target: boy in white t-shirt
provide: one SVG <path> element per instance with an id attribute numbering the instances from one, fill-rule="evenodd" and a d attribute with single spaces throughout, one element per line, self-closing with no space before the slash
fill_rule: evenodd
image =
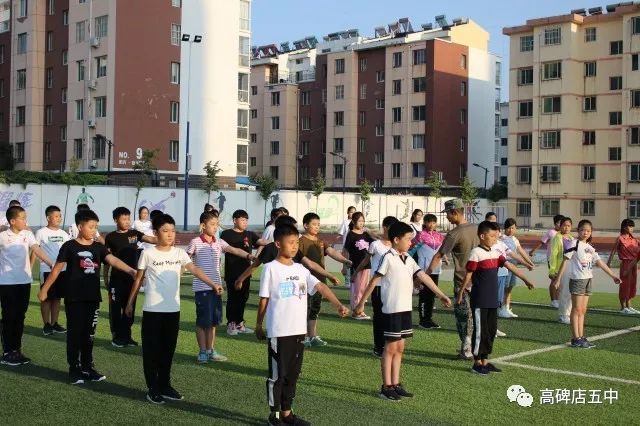
<path id="1" fill-rule="evenodd" d="M 278 249 L 278 257 L 273 261 L 265 264 L 261 274 L 259 296 L 260 296 L 255 333 L 259 341 L 268 338 L 268 354 L 269 376 L 267 380 L 267 393 L 270 409 L 269 424 L 294 424 L 305 425 L 309 423 L 295 416 L 291 411 L 296 389 L 296 385 L 303 361 L 304 341 L 307 330 L 307 294 L 312 295 L 318 292 L 328 299 L 337 309 L 341 317 L 348 315 L 348 309 L 343 306 L 331 290 L 317 279 L 303 266 L 293 261 L 299 249 L 299 232 L 294 225 L 284 225 L 276 228 L 274 233 L 275 243 Z M 262 326 L 265 315 L 267 316 L 267 330 L 266 337 Z"/>
<path id="2" fill-rule="evenodd" d="M 158 240 L 156 246 L 143 251 L 138 263 L 138 269 L 125 312 L 127 316 L 133 316 L 133 306 L 144 276 L 145 284 L 145 297 L 141 330 L 142 336 L 143 365 L 145 378 L 148 389 L 146 397 L 149 402 L 156 404 L 165 404 L 165 399 L 174 400 L 182 400 L 183 396 L 171 386 L 170 371 L 178 337 L 180 314 L 180 278 L 183 267 L 204 283 L 213 288 L 217 286 L 222 291 L 202 270 L 193 264 L 189 256 L 183 249 L 175 247 L 175 221 L 170 215 L 162 214 L 153 218 L 152 225 Z"/>
<path id="3" fill-rule="evenodd" d="M 62 220 L 61 212 L 59 207 L 52 205 L 45 208 L 45 213 L 47 220 L 47 226 L 43 227 L 36 231 L 35 238 L 37 242 L 50 259 L 57 259 L 61 246 L 70 239 L 69 235 L 60 227 Z M 62 272 L 49 291 L 47 300 L 41 303 L 41 311 L 43 322 L 43 334 L 47 336 L 53 333 L 65 333 L 67 330 L 58 323 L 60 304 L 60 300 L 64 294 L 64 275 Z M 40 261 L 40 286 L 42 287 L 52 269 L 45 262 Z"/>

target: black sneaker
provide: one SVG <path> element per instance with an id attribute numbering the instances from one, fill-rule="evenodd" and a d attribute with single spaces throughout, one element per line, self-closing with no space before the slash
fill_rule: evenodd
<path id="1" fill-rule="evenodd" d="M 290 413 L 289 416 L 285 417 L 281 419 L 281 424 L 288 424 L 300 426 L 309 426 L 312 424 L 311 423 L 302 419 L 298 417 L 292 413 Z"/>
<path id="2" fill-rule="evenodd" d="M 486 367 L 489 372 L 495 372 L 499 373 L 503 371 L 502 370 L 491 363 L 487 363 Z"/>
<path id="3" fill-rule="evenodd" d="M 383 354 L 383 350 L 379 350 L 375 349 L 372 352 L 373 356 L 378 358 L 382 358 Z"/>
<path id="4" fill-rule="evenodd" d="M 135 347 L 139 346 L 139 343 L 131 338 L 129 338 L 126 343 L 126 346 L 131 347 Z"/>
<path id="5" fill-rule="evenodd" d="M 70 368 L 69 371 L 69 383 L 72 385 L 77 385 L 84 384 L 84 377 L 80 369 L 78 368 Z"/>
<path id="6" fill-rule="evenodd" d="M 123 348 L 127 346 L 127 343 L 128 342 L 117 339 L 113 339 L 111 343 L 112 345 L 113 346 L 117 348 Z"/>
<path id="7" fill-rule="evenodd" d="M 51 326 L 54 333 L 62 334 L 66 333 L 67 330 L 56 322 Z"/>
<path id="8" fill-rule="evenodd" d="M 275 426 L 283 424 L 279 417 L 279 413 L 273 412 L 272 412 L 269 417 L 268 420 L 268 425 Z"/>
<path id="9" fill-rule="evenodd" d="M 4 354 L 0 360 L 0 364 L 8 365 L 13 367 L 28 364 L 31 360 L 23 355 L 20 351 L 13 351 Z"/>
<path id="10" fill-rule="evenodd" d="M 477 364 L 478 365 L 474 365 L 471 369 L 471 372 L 477 374 L 484 376 L 488 375 L 490 372 L 486 366 L 484 366 Z"/>
<path id="11" fill-rule="evenodd" d="M 401 397 L 412 398 L 414 395 L 411 393 L 406 391 L 401 384 L 399 384 L 394 386 L 396 393 Z"/>
<path id="12" fill-rule="evenodd" d="M 52 325 L 48 323 L 45 323 L 42 330 L 44 336 L 49 336 L 53 334 L 54 330 Z"/>
<path id="13" fill-rule="evenodd" d="M 149 393 L 151 392 L 147 393 L 146 398 L 151 403 L 160 405 L 161 404 L 165 404 L 165 401 L 161 394 L 153 393 Z"/>
<path id="14" fill-rule="evenodd" d="M 183 400 L 184 398 L 181 394 L 172 387 L 168 385 L 168 387 L 163 390 L 162 389 L 161 395 L 163 398 L 176 401 Z"/>
<path id="15" fill-rule="evenodd" d="M 424 322 L 419 324 L 418 327 L 424 329 L 437 329 L 441 328 L 438 324 L 433 321 L 426 321 Z"/>
<path id="16" fill-rule="evenodd" d="M 25 356 L 21 351 L 17 351 L 18 355 L 18 360 L 20 361 L 20 365 L 22 365 L 29 364 L 31 361 L 31 359 Z"/>
<path id="17" fill-rule="evenodd" d="M 89 368 L 91 369 L 84 370 L 83 369 L 82 374 L 85 380 L 94 382 L 98 382 L 102 381 L 106 379 L 106 376 L 98 372 L 93 368 Z"/>
<path id="18" fill-rule="evenodd" d="M 392 401 L 396 402 L 401 400 L 401 398 L 396 391 L 396 389 L 392 386 L 384 386 L 384 384 L 381 388 L 379 395 L 380 398 L 385 400 Z"/>

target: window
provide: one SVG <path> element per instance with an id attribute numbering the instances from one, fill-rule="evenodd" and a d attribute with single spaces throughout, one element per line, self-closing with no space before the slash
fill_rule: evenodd
<path id="1" fill-rule="evenodd" d="M 104 95 L 100 97 L 96 97 L 95 100 L 95 105 L 96 117 L 99 118 L 103 118 L 107 116 L 107 99 Z"/>
<path id="2" fill-rule="evenodd" d="M 358 179 L 364 179 L 365 177 L 365 165 L 363 164 L 359 164 L 358 163 L 357 168 Z"/>
<path id="3" fill-rule="evenodd" d="M 530 184 L 531 182 L 531 167 L 518 167 L 517 170 L 517 176 L 518 180 L 517 183 L 520 184 Z"/>
<path id="4" fill-rule="evenodd" d="M 15 124 L 17 127 L 26 125 L 25 124 L 26 118 L 26 107 L 24 106 L 20 106 L 16 107 L 16 115 Z"/>
<path id="5" fill-rule="evenodd" d="M 412 113 L 413 121 L 425 121 L 426 113 L 426 106 L 422 105 L 420 106 L 413 106 L 412 109 Z"/>
<path id="6" fill-rule="evenodd" d="M 502 118 L 501 121 L 501 127 L 507 127 L 508 125 L 508 119 L 506 118 Z"/>
<path id="7" fill-rule="evenodd" d="M 250 15 L 251 9 L 250 2 L 245 0 L 240 0 L 240 10 L 239 17 L 240 29 L 246 31 L 250 31 L 251 16 Z M 244 162 L 246 163 L 246 159 Z"/>
<path id="8" fill-rule="evenodd" d="M 393 80 L 392 85 L 392 95 L 397 95 L 401 94 L 401 80 Z"/>
<path id="9" fill-rule="evenodd" d="M 359 138 L 358 143 L 358 150 L 360 153 L 364 153 L 366 149 L 366 139 L 364 138 Z"/>
<path id="10" fill-rule="evenodd" d="M 309 155 L 310 147 L 310 142 L 308 141 L 302 141 L 301 144 L 301 149 L 299 154 L 304 155 Z"/>
<path id="11" fill-rule="evenodd" d="M 559 214 L 560 208 L 560 200 L 556 199 L 542 199 L 540 202 L 540 216 L 554 216 Z"/>
<path id="12" fill-rule="evenodd" d="M 532 117 L 533 115 L 533 101 L 521 101 L 523 102 L 519 102 L 519 113 L 518 117 L 521 118 L 525 118 Z"/>
<path id="13" fill-rule="evenodd" d="M 521 36 L 520 39 L 520 51 L 523 52 L 533 51 L 534 47 L 534 39 L 533 35 L 529 35 L 527 36 Z"/>
<path id="14" fill-rule="evenodd" d="M 392 163 L 392 178 L 400 178 L 401 172 L 401 167 L 400 163 Z"/>
<path id="15" fill-rule="evenodd" d="M 588 112 L 596 111 L 596 97 L 594 96 L 589 96 L 591 97 L 586 97 L 584 98 L 583 107 L 583 111 Z"/>
<path id="16" fill-rule="evenodd" d="M 467 67 L 467 56 L 463 54 L 462 56 L 461 54 L 461 60 L 460 64 L 462 69 L 466 69 Z"/>
<path id="17" fill-rule="evenodd" d="M 596 171 L 595 165 L 584 165 L 582 168 L 582 180 L 585 181 L 595 181 Z"/>
<path id="18" fill-rule="evenodd" d="M 85 78 L 85 70 L 84 61 L 82 60 L 78 61 L 76 61 L 77 67 L 77 80 L 79 81 L 83 81 Z"/>
<path id="19" fill-rule="evenodd" d="M 555 149 L 560 148 L 560 137 L 561 133 L 558 129 L 553 131 L 543 131 L 542 134 L 541 145 L 541 149 Z"/>
<path id="20" fill-rule="evenodd" d="M 257 143 L 257 134 L 255 133 L 251 133 L 250 136 L 250 142 L 253 143 Z"/>
<path id="21" fill-rule="evenodd" d="M 500 160 L 500 165 L 503 166 L 507 166 L 507 161 L 509 160 L 505 157 L 502 157 Z"/>
<path id="22" fill-rule="evenodd" d="M 557 96 L 553 97 L 543 97 L 543 114 L 552 114 L 561 113 L 561 97 Z"/>
<path id="23" fill-rule="evenodd" d="M 52 51 L 54 47 L 53 46 L 53 33 L 52 31 L 48 31 L 47 33 L 46 40 L 47 51 Z"/>
<path id="24" fill-rule="evenodd" d="M 68 65 L 68 50 L 63 50 L 62 53 L 62 65 L 64 66 Z"/>
<path id="25" fill-rule="evenodd" d="M 621 147 L 610 147 L 608 148 L 609 156 L 609 161 L 621 161 Z"/>
<path id="26" fill-rule="evenodd" d="M 335 164 L 333 165 L 334 173 L 334 179 L 343 179 L 343 164 Z"/>
<path id="27" fill-rule="evenodd" d="M 360 99 L 362 100 L 366 99 L 367 95 L 367 84 L 361 84 L 360 87 Z"/>
<path id="28" fill-rule="evenodd" d="M 0 98 L 4 98 L 6 96 L 5 93 L 5 81 L 4 79 L 0 79 Z"/>
<path id="29" fill-rule="evenodd" d="M 253 119 L 257 119 L 258 117 L 258 113 L 257 109 L 251 109 L 250 112 L 250 118 Z"/>
<path id="30" fill-rule="evenodd" d="M 250 167 L 256 167 L 257 165 L 257 157 L 250 157 Z"/>
<path id="31" fill-rule="evenodd" d="M 271 141 L 270 146 L 270 155 L 279 155 L 280 151 L 279 150 L 279 141 Z"/>
<path id="32" fill-rule="evenodd" d="M 636 218 L 640 217 L 640 200 L 629 200 L 628 203 L 628 217 L 632 218 Z"/>
<path id="33" fill-rule="evenodd" d="M 48 0 L 47 14 L 50 15 L 55 15 L 55 0 Z"/>
<path id="34" fill-rule="evenodd" d="M 301 129 L 304 130 L 310 130 L 311 128 L 311 117 L 309 116 L 305 116 L 301 117 Z"/>
<path id="35" fill-rule="evenodd" d="M 309 91 L 304 91 L 300 93 L 301 99 L 301 105 L 307 106 L 305 105 L 310 105 L 311 96 L 311 92 Z M 251 87 L 255 87 L 257 86 L 253 86 Z"/>
<path id="36" fill-rule="evenodd" d="M 376 126 L 376 136 L 384 136 L 384 124 L 379 124 L 377 125 Z"/>
<path id="37" fill-rule="evenodd" d="M 615 55 L 622 54 L 623 52 L 623 42 L 624 41 L 620 40 L 618 41 L 614 41 L 610 42 L 610 53 L 611 55 Z"/>
<path id="38" fill-rule="evenodd" d="M 95 37 L 100 38 L 106 38 L 108 35 L 108 15 L 104 15 L 95 18 L 95 26 L 94 31 Z"/>
<path id="39" fill-rule="evenodd" d="M 360 111 L 359 114 L 359 125 L 361 126 L 365 126 L 366 124 L 366 111 Z"/>
<path id="40" fill-rule="evenodd" d="M 501 138 L 501 146 L 508 146 L 508 138 Z"/>
<path id="41" fill-rule="evenodd" d="M 385 80 L 385 71 L 383 70 L 379 71 L 376 71 L 376 82 L 379 83 L 384 82 Z"/>
<path id="42" fill-rule="evenodd" d="M 464 152 L 466 148 L 466 144 L 467 138 L 463 136 L 461 136 L 460 139 L 460 151 L 463 152 Z"/>
<path id="43" fill-rule="evenodd" d="M 632 182 L 639 182 L 640 180 L 640 163 L 633 163 L 629 165 L 629 181 Z"/>
<path id="44" fill-rule="evenodd" d="M 83 157 L 83 140 L 81 139 L 74 139 L 74 158 L 78 159 L 82 159 Z"/>
<path id="45" fill-rule="evenodd" d="M 640 145 L 640 127 L 630 127 L 628 131 L 629 131 L 629 144 L 632 145 Z"/>
<path id="46" fill-rule="evenodd" d="M 594 131 L 583 131 L 583 145 L 595 145 L 596 141 L 596 132 Z"/>
<path id="47" fill-rule="evenodd" d="M 384 109 L 385 107 L 385 99 L 383 98 L 379 98 L 377 99 L 376 100 L 376 109 Z"/>
<path id="48" fill-rule="evenodd" d="M 45 163 L 49 163 L 51 160 L 51 142 L 45 142 L 44 147 L 44 161 Z"/>
<path id="49" fill-rule="evenodd" d="M 597 31 L 595 27 L 590 27 L 592 28 L 586 28 L 585 31 L 585 42 L 592 42 L 596 41 L 597 35 Z"/>
<path id="50" fill-rule="evenodd" d="M 25 150 L 24 146 L 25 144 L 24 142 L 20 142 L 15 144 L 14 161 L 17 163 L 24 163 L 25 157 Z"/>
<path id="51" fill-rule="evenodd" d="M 107 76 L 107 56 L 96 57 L 96 75 L 98 78 Z"/>
<path id="52" fill-rule="evenodd" d="M 76 23 L 76 34 L 75 39 L 76 43 L 80 43 L 85 41 L 86 39 L 86 21 L 80 21 Z"/>
<path id="53" fill-rule="evenodd" d="M 418 50 L 413 50 L 413 65 L 425 64 L 426 62 L 426 50 L 424 49 L 416 49 Z"/>
<path id="54" fill-rule="evenodd" d="M 170 73 L 170 82 L 173 84 L 180 84 L 180 63 L 175 62 L 171 62 Z"/>
<path id="55" fill-rule="evenodd" d="M 60 127 L 60 139 L 62 142 L 66 142 L 67 140 L 67 129 L 66 125 Z"/>
<path id="56" fill-rule="evenodd" d="M 635 35 L 640 34 L 640 16 L 636 16 L 631 18 L 631 29 L 632 35 Z"/>
<path id="57" fill-rule="evenodd" d="M 271 117 L 271 129 L 273 130 L 277 130 L 280 128 L 279 125 L 279 116 L 273 116 L 275 117 Z"/>
<path id="58" fill-rule="evenodd" d="M 172 6 L 172 7 L 176 7 L 180 8 L 181 6 L 181 1 L 183 0 L 171 0 Z"/>
<path id="59" fill-rule="evenodd" d="M 383 164 L 384 162 L 384 153 L 382 152 L 375 152 L 374 155 L 374 160 L 375 164 Z"/>
<path id="60" fill-rule="evenodd" d="M 337 153 L 342 153 L 344 150 L 344 139 L 342 138 L 334 138 L 334 149 L 333 151 Z"/>
<path id="61" fill-rule="evenodd" d="M 597 74 L 597 62 L 593 61 L 594 62 L 585 62 L 585 77 L 595 77 Z"/>
<path id="62" fill-rule="evenodd" d="M 258 93 L 258 87 L 256 86 L 251 86 L 251 95 L 257 95 Z"/>
<path id="63" fill-rule="evenodd" d="M 638 71 L 639 67 L 639 55 L 637 54 L 632 54 L 632 71 Z"/>
<path id="64" fill-rule="evenodd" d="M 1 45 L 0 46 L 0 64 L 4 64 L 5 62 L 5 45 L 3 44 Z"/>
<path id="65" fill-rule="evenodd" d="M 531 215 L 531 201 L 529 200 L 522 200 L 518 199 L 516 203 L 516 215 L 519 217 L 530 217 Z"/>
<path id="66" fill-rule="evenodd" d="M 335 99 L 337 100 L 344 99 L 344 85 L 339 85 L 335 86 Z"/>
<path id="67" fill-rule="evenodd" d="M 527 68 L 522 68 L 518 70 L 518 85 L 532 85 L 533 83 L 533 70 L 532 66 Z"/>
<path id="68" fill-rule="evenodd" d="M 461 91 L 461 96 L 467 96 L 467 83 L 465 82 L 461 82 L 461 87 L 460 85 Z"/>
<path id="69" fill-rule="evenodd" d="M 425 164 L 423 163 L 412 163 L 412 176 L 415 178 L 424 178 L 425 176 Z"/>
<path id="70" fill-rule="evenodd" d="M 530 151 L 532 148 L 532 134 L 530 133 L 526 133 L 524 134 L 519 134 L 518 137 L 518 150 L 523 151 Z"/>
<path id="71" fill-rule="evenodd" d="M 53 86 L 53 69 L 52 67 L 48 67 L 46 70 L 46 85 L 48 89 L 51 89 Z"/>
<path id="72" fill-rule="evenodd" d="M 46 105 L 45 108 L 45 125 L 51 125 L 53 121 L 53 109 L 52 105 Z"/>
<path id="73" fill-rule="evenodd" d="M 321 100 L 323 104 L 326 104 L 327 102 L 327 89 L 322 89 L 321 94 Z"/>
<path id="74" fill-rule="evenodd" d="M 461 109 L 459 114 L 460 124 L 465 124 L 467 119 L 467 110 L 465 109 Z"/>
<path id="75" fill-rule="evenodd" d="M 613 196 L 620 196 L 621 194 L 621 183 L 619 182 L 609 182 L 608 185 L 608 195 Z"/>
<path id="76" fill-rule="evenodd" d="M 413 134 L 412 137 L 412 148 L 415 149 L 424 149 L 425 147 L 425 138 L 424 134 Z"/>
<path id="77" fill-rule="evenodd" d="M 17 46 L 17 54 L 25 54 L 27 50 L 27 33 L 20 33 L 19 35 L 18 33 Z"/>
<path id="78" fill-rule="evenodd" d="M 169 141 L 169 150 L 168 148 L 169 154 L 169 162 L 178 162 L 179 158 L 179 141 L 177 140 L 173 140 Z"/>
<path id="79" fill-rule="evenodd" d="M 560 165 L 542 165 L 541 168 L 540 183 L 556 183 L 560 182 Z"/>
<path id="80" fill-rule="evenodd" d="M 612 125 L 621 125 L 622 121 L 622 112 L 618 111 L 619 112 L 610 112 L 609 115 L 609 124 Z"/>
<path id="81" fill-rule="evenodd" d="M 402 66 L 402 52 L 394 52 L 392 56 L 392 67 L 394 68 L 398 68 Z"/>
<path id="82" fill-rule="evenodd" d="M 402 118 L 401 107 L 396 107 L 392 108 L 392 118 L 393 122 L 397 123 L 402 121 Z"/>
<path id="83" fill-rule="evenodd" d="M 170 36 L 171 44 L 176 46 L 180 46 L 181 36 L 181 25 L 172 23 L 171 25 Z"/>
<path id="84" fill-rule="evenodd" d="M 359 68 L 360 72 L 365 72 L 367 69 L 367 58 L 360 58 L 359 61 Z"/>
<path id="85" fill-rule="evenodd" d="M 61 102 L 62 104 L 66 104 L 67 102 L 67 88 L 65 87 L 61 89 Z"/>
<path id="86" fill-rule="evenodd" d="M 630 92 L 630 96 L 631 108 L 640 108 L 640 90 L 631 90 Z"/>
<path id="87" fill-rule="evenodd" d="M 17 70 L 17 88 L 18 90 L 22 90 L 26 89 L 26 69 L 20 69 L 22 70 Z"/>
<path id="88" fill-rule="evenodd" d="M 271 105 L 274 106 L 279 106 L 280 104 L 280 92 L 272 92 L 271 95 Z"/>
<path id="89" fill-rule="evenodd" d="M 344 126 L 344 112 L 342 111 L 337 111 L 335 112 L 334 113 L 334 125 L 337 126 Z"/>
<path id="90" fill-rule="evenodd" d="M 416 78 L 413 78 L 413 89 L 414 93 L 423 92 L 425 92 L 426 88 L 426 77 L 420 77 Z M 466 87 L 465 90 L 466 92 Z"/>
<path id="91" fill-rule="evenodd" d="M 335 62 L 335 74 L 341 74 L 345 72 L 345 60 L 343 59 L 336 59 Z"/>
<path id="92" fill-rule="evenodd" d="M 21 18 L 26 17 L 27 15 L 27 11 L 28 7 L 27 6 L 27 1 L 29 0 L 19 0 L 18 11 L 18 17 Z"/>
<path id="93" fill-rule="evenodd" d="M 105 157 L 106 145 L 106 141 L 104 138 L 94 137 L 93 140 L 93 158 L 96 159 L 104 159 Z"/>
<path id="94" fill-rule="evenodd" d="M 67 26 L 69 25 L 69 21 L 68 17 L 69 13 L 68 10 L 63 10 L 63 16 L 62 14 L 63 20 L 63 26 Z"/>
<path id="95" fill-rule="evenodd" d="M 562 78 L 562 61 L 556 61 L 554 62 L 548 62 L 543 65 L 543 80 L 558 79 Z"/>
<path id="96" fill-rule="evenodd" d="M 76 120 L 80 121 L 84 120 L 84 100 L 80 99 L 75 101 L 76 111 L 76 112 L 75 116 Z"/>
<path id="97" fill-rule="evenodd" d="M 179 121 L 179 102 L 174 101 L 170 101 L 170 123 L 178 123 Z"/>
<path id="98" fill-rule="evenodd" d="M 555 28 L 549 28 L 544 30 L 544 45 L 556 45 L 561 44 L 561 28 L 557 27 Z"/>
<path id="99" fill-rule="evenodd" d="M 610 77 L 610 90 L 621 90 L 622 88 L 622 76 L 613 76 L 615 77 Z"/>
<path id="100" fill-rule="evenodd" d="M 393 135 L 393 150 L 401 150 L 401 142 L 402 138 L 401 135 Z"/>
<path id="101" fill-rule="evenodd" d="M 239 36 L 238 42 L 239 50 L 239 58 L 238 62 L 239 66 L 246 67 L 250 67 L 251 46 L 250 37 L 243 36 Z"/>

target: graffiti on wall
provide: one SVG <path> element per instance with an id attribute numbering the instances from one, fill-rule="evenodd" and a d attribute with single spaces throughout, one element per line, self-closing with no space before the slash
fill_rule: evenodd
<path id="1" fill-rule="evenodd" d="M 155 202 L 150 199 L 145 199 L 140 203 L 140 207 L 147 207 L 149 211 L 158 210 L 164 212 L 167 208 L 166 203 L 167 201 L 176 197 L 176 192 L 172 191 L 169 196 L 159 201 Z"/>
<path id="2" fill-rule="evenodd" d="M 33 201 L 34 193 L 30 192 L 1 191 L 0 192 L 0 211 L 5 211 L 9 208 L 9 204 L 11 200 L 16 200 L 20 202 L 22 207 L 26 209 L 27 208 L 33 205 Z"/>

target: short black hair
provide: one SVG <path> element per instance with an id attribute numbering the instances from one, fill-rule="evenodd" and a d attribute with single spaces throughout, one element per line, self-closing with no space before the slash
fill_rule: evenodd
<path id="1" fill-rule="evenodd" d="M 130 216 L 131 214 L 130 210 L 125 207 L 122 206 L 115 208 L 112 213 L 112 216 L 114 220 L 118 219 L 122 216 Z"/>
<path id="2" fill-rule="evenodd" d="M 204 212 L 210 211 L 214 209 L 213 205 L 209 204 L 210 203 L 205 203 L 204 208 Z"/>
<path id="3" fill-rule="evenodd" d="M 553 217 L 553 223 L 556 224 L 556 223 L 564 221 L 565 216 L 558 214 Z"/>
<path id="4" fill-rule="evenodd" d="M 563 216 L 561 220 L 561 226 L 564 222 L 568 221 L 571 225 L 572 224 L 572 220 L 571 218 L 567 216 Z"/>
<path id="5" fill-rule="evenodd" d="M 506 229 L 514 225 L 517 225 L 517 223 L 515 219 L 513 218 L 507 218 L 504 223 L 504 229 Z"/>
<path id="6" fill-rule="evenodd" d="M 271 210 L 270 217 L 272 221 L 274 220 L 281 215 L 285 213 L 279 208 L 275 208 Z"/>
<path id="7" fill-rule="evenodd" d="M 428 223 L 437 222 L 437 217 L 433 214 L 429 214 L 431 213 L 427 214 L 423 217 L 423 223 Z"/>
<path id="8" fill-rule="evenodd" d="M 313 220 L 320 220 L 320 219 L 319 215 L 313 212 L 308 212 L 310 213 L 305 214 L 303 218 L 303 224 L 308 224 Z"/>
<path id="9" fill-rule="evenodd" d="M 90 208 L 88 204 L 82 203 L 77 205 L 77 211 L 86 210 L 90 210 Z"/>
<path id="10" fill-rule="evenodd" d="M 154 209 L 156 210 L 152 210 L 149 215 L 151 220 L 153 221 L 154 218 L 163 214 L 165 214 L 160 210 Z"/>
<path id="11" fill-rule="evenodd" d="M 487 220 L 481 222 L 478 226 L 477 234 L 478 236 L 486 234 L 491 231 L 499 231 L 499 225 L 495 222 L 491 222 Z"/>
<path id="12" fill-rule="evenodd" d="M 6 217 L 7 221 L 9 221 L 16 218 L 21 212 L 25 212 L 25 209 L 18 205 L 14 205 L 14 206 L 9 207 L 6 212 Z"/>
<path id="13" fill-rule="evenodd" d="M 14 199 L 9 202 L 9 207 L 17 206 L 21 206 L 21 205 L 20 201 L 19 201 L 15 199 Z"/>
<path id="14" fill-rule="evenodd" d="M 276 229 L 281 226 L 288 225 L 294 226 L 298 223 L 297 222 L 292 216 L 284 215 L 280 215 L 273 223 Z"/>
<path id="15" fill-rule="evenodd" d="M 276 227 L 274 234 L 274 241 L 281 241 L 283 238 L 295 235 L 295 236 L 299 236 L 299 232 L 297 228 L 293 225 L 289 224 L 286 224 Z"/>
<path id="16" fill-rule="evenodd" d="M 491 211 L 490 211 L 486 213 L 485 218 L 486 219 L 488 220 L 490 216 L 496 216 L 497 219 L 497 216 L 495 212 Z"/>
<path id="17" fill-rule="evenodd" d="M 171 215 L 165 214 L 161 212 L 161 214 L 155 216 L 152 221 L 152 229 L 156 231 L 158 231 L 162 226 L 166 224 L 170 224 L 175 226 L 175 221 Z"/>
<path id="18" fill-rule="evenodd" d="M 396 238 L 402 238 L 404 235 L 413 233 L 413 230 L 411 226 L 401 221 L 396 221 L 398 222 L 393 223 L 388 230 L 388 236 L 390 241 L 392 241 Z"/>
<path id="19" fill-rule="evenodd" d="M 626 218 L 628 219 L 624 219 L 621 223 L 620 229 L 620 233 L 623 233 L 626 227 L 635 227 L 635 225 L 634 220 Z"/>
<path id="20" fill-rule="evenodd" d="M 84 224 L 85 223 L 89 221 L 94 221 L 99 222 L 99 218 L 97 214 L 93 211 L 89 209 L 84 209 L 77 212 L 76 211 L 75 217 L 75 221 L 76 225 Z"/>
<path id="21" fill-rule="evenodd" d="M 218 217 L 219 216 L 212 211 L 206 211 L 200 214 L 200 224 L 204 224 L 210 220 L 215 218 L 216 220 Z"/>
<path id="22" fill-rule="evenodd" d="M 356 207 L 354 206 L 349 206 L 347 209 L 347 213 L 349 213 L 349 211 L 353 209 L 354 210 L 356 210 Z"/>
<path id="23" fill-rule="evenodd" d="M 383 219 L 382 223 L 382 227 L 387 229 L 392 225 L 397 222 L 398 222 L 398 219 L 394 216 L 387 216 Z"/>
<path id="24" fill-rule="evenodd" d="M 283 206 L 282 206 L 279 208 L 282 213 L 286 215 L 289 215 L 289 210 Z"/>
<path id="25" fill-rule="evenodd" d="M 233 211 L 232 219 L 236 219 L 241 218 L 249 219 L 249 215 L 248 214 L 245 210 L 240 209 Z"/>
<path id="26" fill-rule="evenodd" d="M 61 211 L 59 207 L 55 205 L 49 205 L 45 210 L 45 216 L 48 217 L 51 213 L 55 212 L 59 212 Z"/>
<path id="27" fill-rule="evenodd" d="M 138 216 L 140 216 L 143 210 L 145 210 L 149 211 L 149 209 L 145 206 L 141 206 L 138 210 Z"/>

